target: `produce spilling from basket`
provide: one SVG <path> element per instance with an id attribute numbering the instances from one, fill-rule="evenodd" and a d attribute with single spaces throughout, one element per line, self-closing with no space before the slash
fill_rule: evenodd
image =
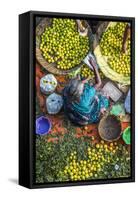
<path id="1" fill-rule="evenodd" d="M 36 71 L 36 170 L 35 175 L 36 179 L 36 183 L 59 182 L 66 181 L 78 181 L 103 179 L 126 178 L 131 177 L 131 112 L 130 105 L 131 87 L 130 83 L 131 71 L 131 37 L 129 36 L 126 41 L 126 51 L 122 52 L 123 36 L 128 23 L 124 22 L 109 22 L 106 28 L 101 31 L 100 38 L 96 47 L 92 48 L 96 38 L 92 26 L 82 27 L 85 29 L 89 27 L 89 34 L 80 34 L 79 27 L 75 19 L 65 19 L 57 18 L 49 19 L 42 19 L 36 23 L 36 37 L 38 42 L 36 46 L 36 63 L 35 67 Z M 81 126 L 74 125 L 67 117 L 64 111 L 64 102 L 62 97 L 64 88 L 69 84 L 70 80 L 79 76 L 83 82 L 86 78 L 88 83 L 92 85 L 96 83 L 94 70 L 89 67 L 85 59 L 89 53 L 95 57 L 98 70 L 102 81 L 102 86 L 98 93 L 102 93 L 107 95 L 109 99 L 109 109 L 101 115 L 100 121 L 96 123 L 92 123 Z M 105 22 L 99 22 L 97 29 Z"/>

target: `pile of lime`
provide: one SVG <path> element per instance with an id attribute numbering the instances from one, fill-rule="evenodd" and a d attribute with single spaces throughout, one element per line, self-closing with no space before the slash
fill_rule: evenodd
<path id="1" fill-rule="evenodd" d="M 89 49 L 89 40 L 87 36 L 82 36 L 78 33 L 77 26 L 75 20 L 71 19 L 70 19 L 53 18 L 51 26 L 46 28 L 44 32 L 42 33 L 41 38 L 40 49 L 42 52 L 43 57 L 50 63 L 56 63 L 58 69 L 67 70 L 72 68 L 80 64 L 83 59 L 87 54 Z"/>
<path id="2" fill-rule="evenodd" d="M 122 50 L 122 46 L 125 29 L 127 25 L 127 23 L 123 22 L 117 22 L 115 26 L 112 27 L 112 26 L 107 29 L 108 30 L 103 33 L 100 43 L 101 51 L 104 56 L 107 56 L 108 60 L 108 63 L 112 69 L 118 73 L 123 75 L 126 77 L 130 76 L 130 66 L 131 58 L 130 60 L 131 48 L 131 44 L 130 37 L 128 37 L 127 42 L 127 46 L 125 54 Z"/>
<path id="3" fill-rule="evenodd" d="M 84 78 L 94 78 L 95 77 L 94 72 L 94 71 L 89 68 L 86 64 L 83 64 L 81 68 L 81 77 Z M 102 71 L 100 69 L 99 71 L 100 77 L 103 78 L 104 78 L 104 75 Z"/>
<path id="4" fill-rule="evenodd" d="M 120 144 L 119 146 L 116 142 L 108 144 L 106 144 L 102 139 L 99 144 L 98 142 L 94 147 L 88 147 L 86 154 L 87 154 L 87 159 L 81 160 L 78 159 L 76 151 L 72 152 L 68 159 L 68 165 L 66 166 L 65 167 L 63 172 L 67 179 L 68 180 L 76 181 L 81 180 L 94 179 L 108 177 L 110 173 L 110 172 L 114 173 L 120 169 L 120 171 L 123 177 L 123 168 L 122 168 L 124 164 L 122 161 L 122 157 L 118 157 L 121 156 L 122 151 L 123 153 L 124 159 L 129 159 L 129 154 L 127 150 Z M 115 176 L 115 174 L 113 175 L 111 176 Z"/>

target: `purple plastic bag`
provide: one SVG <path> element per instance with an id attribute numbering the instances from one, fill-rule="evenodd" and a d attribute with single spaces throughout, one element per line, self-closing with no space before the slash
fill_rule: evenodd
<path id="1" fill-rule="evenodd" d="M 130 88 L 127 95 L 127 96 L 125 100 L 125 101 L 124 105 L 127 113 L 130 113 L 131 111 L 130 105 L 131 103 L 130 97 L 131 93 Z"/>

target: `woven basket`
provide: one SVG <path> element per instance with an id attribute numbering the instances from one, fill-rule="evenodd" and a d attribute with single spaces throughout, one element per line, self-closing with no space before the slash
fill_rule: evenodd
<path id="1" fill-rule="evenodd" d="M 115 141 L 119 139 L 121 135 L 121 124 L 117 117 L 114 115 L 105 115 L 100 121 L 98 128 L 99 134 L 102 139 L 109 142 Z"/>
<path id="2" fill-rule="evenodd" d="M 39 64 L 43 67 L 48 71 L 51 73 L 55 74 L 64 75 L 68 74 L 68 73 L 72 72 L 77 69 L 81 67 L 83 63 L 82 61 L 79 65 L 73 67 L 72 69 L 68 70 L 63 70 L 56 68 L 56 63 L 48 63 L 44 57 L 43 56 L 41 51 L 39 47 L 40 47 L 40 37 L 43 32 L 44 32 L 45 28 L 51 26 L 52 22 L 52 18 L 44 18 L 44 20 L 43 18 L 37 26 L 36 29 L 36 58 Z M 91 43 L 89 51 L 90 50 L 91 52 L 92 48 L 92 42 L 93 38 L 91 29 L 87 22 L 85 21 L 86 26 L 87 24 L 88 30 L 89 43 L 90 45 Z"/>
<path id="3" fill-rule="evenodd" d="M 107 62 L 107 57 L 102 55 L 99 43 L 100 43 L 100 38 L 101 37 L 103 32 L 105 31 L 110 27 L 112 27 L 116 25 L 116 22 L 111 22 L 105 25 L 107 26 L 102 30 L 103 26 L 103 24 L 100 25 L 99 28 L 100 31 L 97 33 L 98 34 L 95 38 L 94 45 L 96 42 L 97 46 L 96 44 L 94 50 L 94 55 L 96 56 L 97 62 L 100 67 L 101 71 L 103 72 L 105 76 L 114 81 L 118 81 L 116 82 L 126 85 L 130 85 L 130 77 L 126 77 L 123 75 L 118 73 L 112 69 L 110 67 L 108 63 Z M 98 33 L 100 32 L 100 34 Z M 100 36 L 99 38 L 99 34 Z"/>

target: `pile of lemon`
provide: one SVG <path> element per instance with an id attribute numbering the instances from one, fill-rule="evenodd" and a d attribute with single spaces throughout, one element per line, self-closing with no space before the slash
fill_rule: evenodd
<path id="1" fill-rule="evenodd" d="M 87 36 L 84 37 L 79 34 L 77 28 L 75 20 L 71 19 L 68 19 L 54 18 L 52 22 L 52 23 L 51 27 L 47 27 L 43 33 L 42 32 L 41 38 L 40 49 L 42 52 L 43 57 L 50 63 L 56 63 L 58 69 L 67 70 L 72 68 L 77 65 L 80 64 L 83 59 L 87 54 L 89 49 L 89 40 Z"/>
<path id="2" fill-rule="evenodd" d="M 95 179 L 99 177 L 99 175 L 102 171 L 104 166 L 110 163 L 114 162 L 113 159 L 113 155 L 115 155 L 119 148 L 116 142 L 114 143 L 110 143 L 110 145 L 107 145 L 103 140 L 99 143 L 98 143 L 93 147 L 88 147 L 86 155 L 87 155 L 87 159 L 81 160 L 80 161 L 77 157 L 77 153 L 76 151 L 72 152 L 68 159 L 69 159 L 68 165 L 64 167 L 64 177 L 65 175 L 68 179 L 69 180 L 74 181 L 91 179 Z M 120 158 L 116 158 L 116 163 L 119 159 Z"/>
<path id="3" fill-rule="evenodd" d="M 118 73 L 123 75 L 126 77 L 130 76 L 130 68 L 131 58 L 130 60 L 131 54 L 131 44 L 130 37 L 128 37 L 127 42 L 127 48 L 125 54 L 122 50 L 123 37 L 124 35 L 125 29 L 127 25 L 127 23 L 123 22 L 117 22 L 115 26 L 112 27 L 112 26 L 107 29 L 108 30 L 103 33 L 100 43 L 100 46 L 102 54 L 102 55 L 107 56 L 108 62 L 108 63 L 112 69 Z"/>
<path id="4" fill-rule="evenodd" d="M 94 78 L 95 77 L 94 72 L 95 71 L 93 71 L 85 64 L 83 64 L 81 68 L 81 77 L 84 78 Z M 103 78 L 105 77 L 101 70 L 99 70 L 100 77 Z"/>
<path id="5" fill-rule="evenodd" d="M 85 64 L 83 64 L 81 68 L 81 77 L 84 78 L 94 78 L 94 72 Z"/>

